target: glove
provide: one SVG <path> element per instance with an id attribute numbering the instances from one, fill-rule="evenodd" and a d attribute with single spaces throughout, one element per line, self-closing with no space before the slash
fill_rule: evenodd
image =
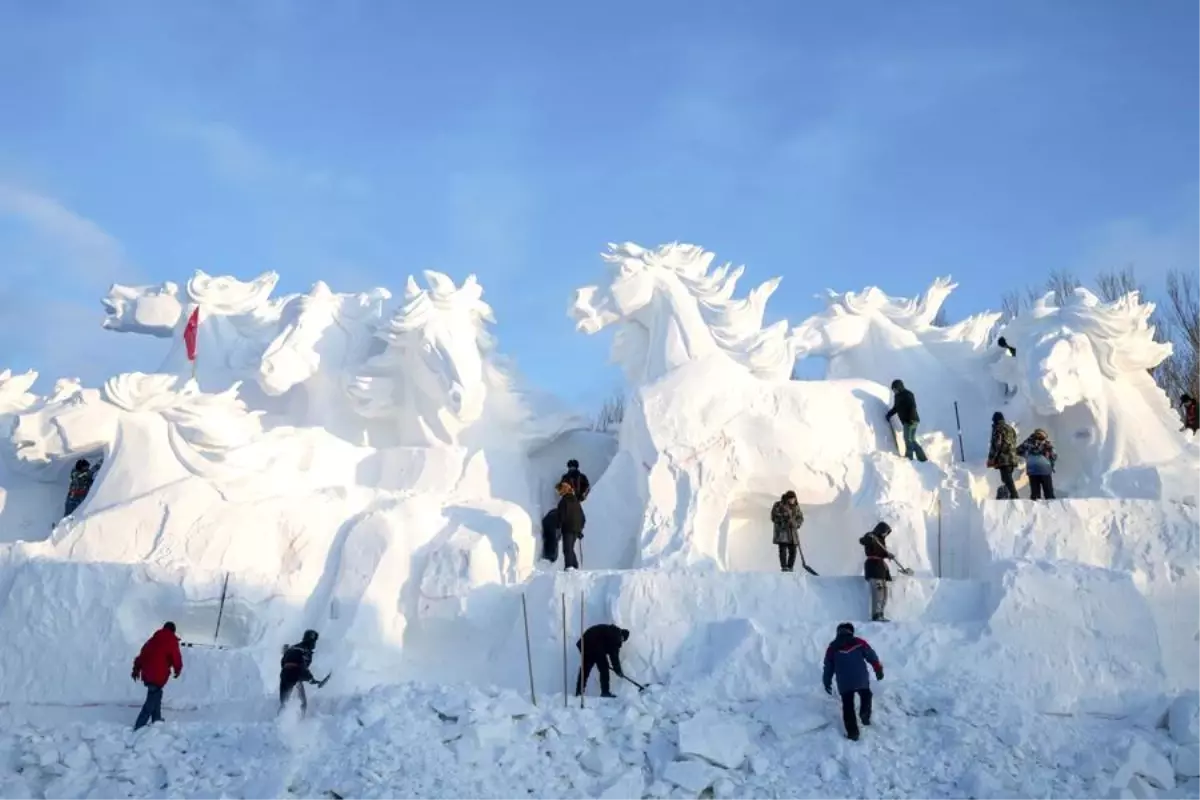
<path id="1" fill-rule="evenodd" d="M 825 692 L 829 695 L 833 695 L 833 690 L 831 685 L 825 685 L 824 688 Z"/>
<path id="2" fill-rule="evenodd" d="M 991 459 L 989 459 L 986 464 L 987 468 L 992 469 L 990 468 L 995 468 L 995 461 Z"/>
<path id="3" fill-rule="evenodd" d="M 132 680 L 136 681 L 140 679 L 140 670 L 136 667 L 132 668 L 131 676 Z"/>
<path id="4" fill-rule="evenodd" d="M 179 672 L 181 671 L 174 671 L 174 678 L 179 679 L 181 673 Z"/>
<path id="5" fill-rule="evenodd" d="M 884 674 L 882 669 L 878 669 L 880 670 L 876 670 L 876 676 L 877 680 L 883 680 L 884 678 Z"/>

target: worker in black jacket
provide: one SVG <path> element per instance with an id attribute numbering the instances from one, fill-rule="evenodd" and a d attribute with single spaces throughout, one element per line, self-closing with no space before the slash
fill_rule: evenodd
<path id="1" fill-rule="evenodd" d="M 279 687 L 280 711 L 284 708 L 293 691 L 297 689 L 300 698 L 302 715 L 307 712 L 307 701 L 304 683 L 323 686 L 323 681 L 316 681 L 310 670 L 313 654 L 319 635 L 315 630 L 306 630 L 300 643 L 285 647 L 281 661 L 280 688 Z"/>
<path id="2" fill-rule="evenodd" d="M 585 501 L 590 491 L 590 483 L 586 475 L 581 472 L 579 466 L 579 461 L 572 459 L 567 462 L 568 471 L 564 473 L 560 479 L 560 483 L 564 481 L 570 483 L 575 495 L 581 503 Z"/>
<path id="3" fill-rule="evenodd" d="M 561 481 L 557 488 L 560 499 L 557 507 L 558 523 L 561 533 L 564 562 L 564 570 L 579 569 L 579 563 L 575 548 L 576 540 L 583 538 L 583 529 L 586 523 L 586 518 L 581 504 L 571 484 L 566 481 Z"/>
<path id="4" fill-rule="evenodd" d="M 593 665 L 599 668 L 602 696 L 607 698 L 614 697 L 610 690 L 610 669 L 618 675 L 624 677 L 619 657 L 620 648 L 630 635 L 630 631 L 611 624 L 599 624 L 588 628 L 576 645 L 581 651 L 582 661 L 576 688 L 576 696 L 582 695 Z"/>
<path id="5" fill-rule="evenodd" d="M 918 461 L 923 462 L 927 461 L 926 455 L 916 440 L 916 433 L 920 420 L 914 395 L 911 391 L 906 389 L 902 381 L 898 379 L 892 382 L 891 387 L 894 394 L 894 405 L 886 414 L 886 418 L 889 422 L 893 416 L 898 416 L 902 427 L 905 450 L 904 457 L 910 460 L 916 457 Z"/>

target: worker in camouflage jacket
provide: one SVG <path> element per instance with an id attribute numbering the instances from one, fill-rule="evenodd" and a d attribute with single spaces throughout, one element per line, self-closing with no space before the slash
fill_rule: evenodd
<path id="1" fill-rule="evenodd" d="M 771 508 L 771 520 L 773 524 L 773 542 L 778 548 L 780 565 L 783 572 L 792 572 L 800 546 L 799 531 L 804 522 L 804 516 L 799 506 L 796 492 L 789 490 Z"/>
<path id="2" fill-rule="evenodd" d="M 1005 419 L 1003 414 L 998 411 L 994 413 L 987 466 L 998 470 L 1003 488 L 1007 491 L 1007 499 L 1019 499 L 1013 476 L 1014 471 L 1018 464 L 1017 441 L 1016 430 Z"/>

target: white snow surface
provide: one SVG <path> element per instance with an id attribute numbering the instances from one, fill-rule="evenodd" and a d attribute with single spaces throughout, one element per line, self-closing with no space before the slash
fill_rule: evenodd
<path id="1" fill-rule="evenodd" d="M 591 431 L 583 416 L 528 388 L 496 348 L 480 283 L 429 271 L 401 288 L 339 293 L 319 282 L 307 293 L 276 297 L 274 272 L 247 282 L 198 272 L 182 285 L 114 286 L 104 301 L 106 330 L 163 339 L 164 361 L 91 388 L 65 377 L 44 396 L 33 391 L 36 374 L 0 376 L 0 630 L 0 796 L 236 796 L 639 797 L 838 796 L 1197 796 L 1200 668 L 1200 448 L 1145 373 L 1167 354 L 1150 339 L 1149 306 L 1133 295 L 1108 305 L 1083 290 L 1060 307 L 1049 297 L 999 331 L 990 312 L 943 329 L 932 321 L 954 284 L 941 278 L 919 299 L 891 298 L 878 289 L 828 295 L 828 309 L 795 327 L 762 324 L 776 278 L 735 299 L 742 273 L 693 245 L 611 245 L 602 280 L 575 293 L 569 309 L 584 334 L 614 327 L 613 353 L 629 380 L 626 415 L 616 433 Z M 990 417 L 998 409 L 1022 430 L 1049 429 L 1060 455 L 1056 502 L 992 501 L 997 478 L 984 466 Z M 853 621 L 885 662 L 872 726 L 856 744 L 841 737 L 840 706 L 819 689 L 824 650 L 838 621 Z M 573 456 L 592 480 L 580 573 L 539 562 L 541 518 L 554 501 L 553 484 Z M 614 677 L 615 700 L 563 703 L 564 660 L 573 683 L 580 629 L 600 621 L 632 629 L 621 660 L 645 693 Z M 184 675 L 166 686 L 166 724 L 129 731 L 143 692 L 128 671 L 140 644 L 168 618 L 186 642 Z M 304 721 L 274 711 L 279 649 L 310 626 L 322 632 L 314 670 L 334 674 Z M 894 529 L 888 544 L 914 575 L 893 582 L 888 623 L 869 623 L 859 537 L 881 519 Z M 821 576 L 779 573 L 768 510 L 790 488 L 804 508 L 803 555 Z M 917 392 L 927 464 L 902 460 L 885 418 L 895 377 Z M 105 458 L 90 495 L 70 518 L 58 521 L 72 464 Z M 826 380 L 790 380 L 796 358 L 828 358 Z M 194 310 L 200 316 L 197 364 L 187 362 L 181 333 Z M 1018 350 L 1015 358 L 988 343 L 999 332 Z"/>

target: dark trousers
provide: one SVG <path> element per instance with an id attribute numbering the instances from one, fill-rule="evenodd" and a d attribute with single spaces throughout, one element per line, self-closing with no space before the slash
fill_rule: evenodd
<path id="1" fill-rule="evenodd" d="M 905 447 L 905 457 L 911 461 L 914 457 L 919 461 L 922 462 L 928 461 L 926 455 L 921 447 L 917 442 L 916 435 L 918 423 L 904 423 L 902 426 L 903 439 Z"/>
<path id="2" fill-rule="evenodd" d="M 298 693 L 300 699 L 302 715 L 307 713 L 307 700 L 303 676 L 297 671 L 285 669 L 281 674 L 279 694 L 281 710 L 285 707 L 293 691 Z"/>
<path id="3" fill-rule="evenodd" d="M 860 717 L 863 725 L 870 725 L 872 706 L 872 693 L 870 689 L 860 689 L 841 694 L 842 703 L 843 719 L 847 735 L 850 739 L 859 739 L 859 732 L 858 719 Z M 861 698 L 860 709 L 856 716 L 855 710 L 855 694 Z"/>
<path id="4" fill-rule="evenodd" d="M 1056 499 L 1053 486 L 1052 475 L 1028 475 L 1031 489 L 1031 500 L 1041 500 L 1044 494 L 1045 499 L 1050 500 Z"/>
<path id="5" fill-rule="evenodd" d="M 161 710 L 163 687 L 145 682 L 147 694 L 144 704 L 135 721 L 134 730 L 138 730 L 150 722 L 159 722 L 163 721 Z"/>
<path id="6" fill-rule="evenodd" d="M 71 515 L 83 501 L 87 495 L 78 495 L 76 496 L 68 495 L 64 508 L 64 517 Z"/>
<path id="7" fill-rule="evenodd" d="M 543 551 L 543 558 L 552 562 L 557 561 L 558 555 L 558 548 L 559 538 L 556 532 L 547 534 L 544 531 L 542 535 Z"/>
<path id="8" fill-rule="evenodd" d="M 594 656 L 590 653 L 585 651 L 583 655 L 583 661 L 577 681 L 576 690 L 576 696 L 580 695 L 586 687 L 586 683 L 593 666 L 597 667 L 599 671 L 602 695 L 610 695 L 610 667 L 607 657 L 602 655 Z"/>
<path id="9" fill-rule="evenodd" d="M 998 467 L 1002 484 L 1009 490 L 1009 499 L 1019 499 L 1019 495 L 1013 477 L 1014 467 Z"/>
<path id="10" fill-rule="evenodd" d="M 579 537 L 576 533 L 563 531 L 562 536 L 562 541 L 564 561 L 564 569 L 574 568 L 579 570 L 579 563 L 576 552 L 576 542 Z"/>
<path id="11" fill-rule="evenodd" d="M 780 566 L 782 571 L 787 572 L 792 572 L 797 557 L 798 545 L 781 543 L 777 545 L 778 549 Z"/>

